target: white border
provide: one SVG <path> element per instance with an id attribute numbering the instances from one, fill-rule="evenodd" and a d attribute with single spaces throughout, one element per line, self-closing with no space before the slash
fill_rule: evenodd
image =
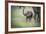
<path id="1" fill-rule="evenodd" d="M 43 29 L 43 5 L 35 4 L 27 4 L 15 3 L 8 3 L 8 31 L 19 31 L 30 30 L 39 30 Z M 11 30 L 11 5 L 16 6 L 30 6 L 41 7 L 41 27 L 37 27 L 25 28 L 12 28 Z"/>

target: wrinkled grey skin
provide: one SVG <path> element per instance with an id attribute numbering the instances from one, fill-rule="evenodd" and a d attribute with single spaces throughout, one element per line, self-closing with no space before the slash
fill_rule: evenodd
<path id="1" fill-rule="evenodd" d="M 32 17 L 33 15 L 34 17 L 34 12 L 32 7 L 24 7 L 23 10 L 23 15 L 26 16 L 26 22 L 31 21 Z"/>
<path id="2" fill-rule="evenodd" d="M 26 21 L 29 21 L 27 20 L 31 21 L 33 14 L 31 11 L 29 11 L 23 15 L 26 16 Z"/>

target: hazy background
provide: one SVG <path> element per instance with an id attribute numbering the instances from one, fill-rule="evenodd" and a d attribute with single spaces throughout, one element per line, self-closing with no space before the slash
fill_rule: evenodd
<path id="1" fill-rule="evenodd" d="M 40 19 L 37 14 L 41 14 L 39 13 L 40 12 L 40 8 L 38 9 L 38 7 L 33 7 L 33 9 L 35 9 L 35 13 L 37 13 L 37 14 L 35 14 L 35 16 L 32 18 L 33 20 L 31 22 L 26 22 L 26 16 L 23 15 L 23 9 L 24 7 L 23 6 L 11 6 L 11 26 L 12 28 L 22 28 L 22 27 L 40 27 L 40 24 L 39 21 L 37 21 L 37 19 Z M 29 10 L 32 10 L 32 8 L 30 6 L 25 6 L 24 12 L 27 12 L 29 8 Z M 34 20 L 34 17 L 35 17 L 35 20 Z M 31 8 L 31 9 L 30 8 Z M 36 12 L 37 11 L 37 12 Z M 40 16 L 40 15 L 39 15 Z"/>

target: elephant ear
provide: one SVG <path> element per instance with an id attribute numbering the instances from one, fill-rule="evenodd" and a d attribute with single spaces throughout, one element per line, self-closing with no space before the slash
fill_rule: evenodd
<path id="1" fill-rule="evenodd" d="M 27 13 L 24 13 L 24 16 L 27 16 Z"/>

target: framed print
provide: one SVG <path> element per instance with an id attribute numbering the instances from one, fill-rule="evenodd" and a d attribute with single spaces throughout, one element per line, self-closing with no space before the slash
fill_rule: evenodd
<path id="1" fill-rule="evenodd" d="M 28 32 L 33 32 L 44 31 L 45 25 L 44 27 L 45 23 L 45 15 L 44 17 L 45 13 L 45 10 L 44 12 L 45 8 L 45 4 L 42 2 L 30 2 L 18 1 L 6 1 L 5 6 L 5 32 L 8 33 L 15 33 Z"/>

